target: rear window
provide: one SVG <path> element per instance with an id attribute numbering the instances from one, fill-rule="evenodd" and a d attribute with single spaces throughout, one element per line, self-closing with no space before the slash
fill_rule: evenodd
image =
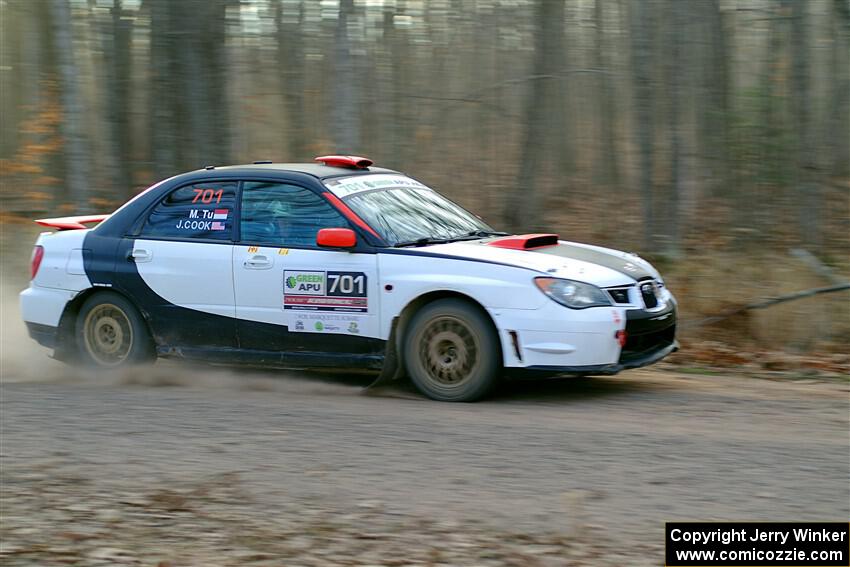
<path id="1" fill-rule="evenodd" d="M 140 235 L 144 237 L 163 237 L 214 240 L 230 240 L 232 236 L 235 198 L 237 182 L 208 182 L 184 186 L 171 192 L 153 209 L 143 227 Z"/>

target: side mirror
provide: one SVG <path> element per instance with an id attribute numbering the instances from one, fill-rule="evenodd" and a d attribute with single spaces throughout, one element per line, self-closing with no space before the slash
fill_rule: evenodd
<path id="1" fill-rule="evenodd" d="M 353 230 L 345 228 L 327 228 L 318 230 L 316 241 L 318 246 L 332 248 L 353 248 L 356 244 L 356 235 Z"/>

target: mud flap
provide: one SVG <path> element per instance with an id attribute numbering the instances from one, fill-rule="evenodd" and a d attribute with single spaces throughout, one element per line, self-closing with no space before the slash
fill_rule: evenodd
<path id="1" fill-rule="evenodd" d="M 382 370 L 376 379 L 365 388 L 365 392 L 387 385 L 402 378 L 404 371 L 403 363 L 399 355 L 397 345 L 397 336 L 398 318 L 394 319 L 387 345 Z"/>

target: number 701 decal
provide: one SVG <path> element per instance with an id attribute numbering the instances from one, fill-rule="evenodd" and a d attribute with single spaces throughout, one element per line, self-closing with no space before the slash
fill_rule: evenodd
<path id="1" fill-rule="evenodd" d="M 365 297 L 367 294 L 365 274 L 358 272 L 327 272 L 328 284 L 327 296 Z"/>
<path id="2" fill-rule="evenodd" d="M 220 204 L 223 193 L 222 189 L 217 190 L 209 189 L 196 188 L 192 191 L 196 194 L 191 203 L 195 203 L 199 201 L 204 204 L 210 204 L 215 197 L 217 204 Z"/>

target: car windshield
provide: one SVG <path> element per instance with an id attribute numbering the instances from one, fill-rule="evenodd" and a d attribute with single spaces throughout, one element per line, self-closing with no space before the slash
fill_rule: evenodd
<path id="1" fill-rule="evenodd" d="M 326 183 L 327 187 L 386 240 L 391 246 L 418 245 L 503 234 L 495 231 L 480 219 L 426 186 L 405 176 L 376 174 L 331 180 Z"/>

